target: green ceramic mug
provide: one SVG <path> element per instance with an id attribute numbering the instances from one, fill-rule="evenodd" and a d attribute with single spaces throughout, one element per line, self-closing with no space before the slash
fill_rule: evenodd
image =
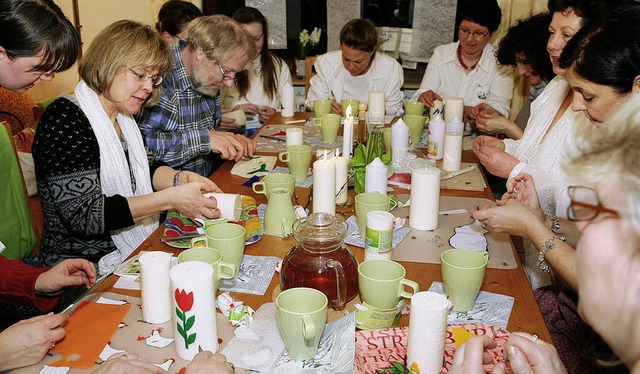
<path id="1" fill-rule="evenodd" d="M 285 152 L 280 153 L 278 157 L 280 161 L 288 163 L 289 173 L 294 176 L 296 182 L 301 182 L 307 179 L 309 169 L 312 159 L 312 147 L 309 145 L 294 145 L 292 146 L 287 146 Z"/>
<path id="2" fill-rule="evenodd" d="M 375 192 L 370 192 L 368 193 L 361 193 L 355 196 L 355 209 L 357 222 L 361 238 L 364 240 L 366 233 L 367 214 L 371 211 L 389 211 L 390 205 L 390 200 L 389 196 Z"/>
<path id="3" fill-rule="evenodd" d="M 411 141 L 414 146 L 418 144 L 420 140 L 426 121 L 427 117 L 420 115 L 404 115 L 403 118 L 404 122 L 409 126 L 409 132 Z"/>
<path id="4" fill-rule="evenodd" d="M 419 292 L 419 286 L 416 282 L 406 279 L 406 269 L 400 264 L 390 260 L 371 260 L 361 263 L 358 267 L 358 281 L 360 294 L 362 301 L 374 307 L 382 309 L 391 309 L 396 307 L 401 297 L 406 298 L 411 298 L 415 293 Z M 405 286 L 411 288 L 412 292 L 405 291 Z"/>
<path id="5" fill-rule="evenodd" d="M 355 99 L 343 99 L 342 101 L 341 99 L 342 117 L 346 117 L 347 110 L 350 105 L 351 107 L 351 115 L 357 118 L 358 114 L 360 101 Z"/>
<path id="6" fill-rule="evenodd" d="M 321 132 L 322 138 L 324 143 L 332 143 L 336 142 L 338 131 L 340 127 L 341 116 L 337 114 L 330 113 L 328 114 L 323 114 L 322 116 L 313 118 L 312 123 L 317 126 L 321 126 Z"/>
<path id="7" fill-rule="evenodd" d="M 294 196 L 295 182 L 295 178 L 290 174 L 275 173 L 271 173 L 264 176 L 261 182 L 255 182 L 252 186 L 253 191 L 258 194 L 264 194 L 268 199 L 272 190 L 276 188 L 282 188 L 286 189 L 289 193 L 292 198 Z"/>
<path id="8" fill-rule="evenodd" d="M 404 106 L 405 110 L 405 115 L 418 115 L 420 116 L 424 114 L 425 107 L 424 103 L 415 101 L 407 101 Z"/>
<path id="9" fill-rule="evenodd" d="M 450 249 L 442 253 L 441 258 L 441 264 L 442 278 L 446 292 L 453 304 L 453 310 L 458 311 L 468 311 L 472 309 L 483 281 L 487 265 L 489 254 L 487 251 L 474 251 L 463 249 Z"/>
<path id="10" fill-rule="evenodd" d="M 220 279 L 232 279 L 238 270 L 236 266 L 222 260 L 222 253 L 215 248 L 205 247 L 196 247 L 194 248 L 188 249 L 182 252 L 178 256 L 178 262 L 181 263 L 189 261 L 200 261 L 210 264 L 214 269 L 214 290 L 218 290 L 218 284 Z"/>
<path id="11" fill-rule="evenodd" d="M 214 248 L 221 252 L 224 261 L 233 265 L 235 269 L 233 277 L 237 276 L 237 273 L 242 261 L 246 239 L 246 231 L 244 227 L 240 225 L 231 223 L 223 223 L 207 228 L 204 237 L 200 237 L 192 239 L 192 246 L 196 246 L 198 242 L 204 241 L 207 247 Z"/>
<path id="12" fill-rule="evenodd" d="M 314 115 L 316 117 L 320 117 L 324 114 L 326 114 L 331 113 L 332 103 L 332 101 L 328 99 L 318 99 L 313 101 L 313 105 Z"/>
<path id="13" fill-rule="evenodd" d="M 279 329 L 290 357 L 296 361 L 307 360 L 313 358 L 316 354 L 319 342 L 326 323 L 328 299 L 322 292 L 311 288 L 297 287 L 288 289 L 280 293 L 276 298 L 277 316 L 277 320 Z"/>
<path id="14" fill-rule="evenodd" d="M 383 139 L 384 143 L 385 153 L 390 155 L 391 153 L 391 128 L 384 128 L 383 131 Z"/>

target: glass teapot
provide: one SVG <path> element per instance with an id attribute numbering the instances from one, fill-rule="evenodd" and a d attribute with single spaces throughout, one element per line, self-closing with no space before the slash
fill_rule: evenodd
<path id="1" fill-rule="evenodd" d="M 327 297 L 329 301 L 329 306 L 337 310 L 343 310 L 346 304 L 358 294 L 358 262 L 349 249 L 343 242 L 346 235 L 347 225 L 342 218 L 326 213 L 313 213 L 307 217 L 296 221 L 293 225 L 293 234 L 297 242 L 283 260 L 280 275 L 280 285 L 283 290 L 295 287 L 309 287 L 322 291 Z"/>

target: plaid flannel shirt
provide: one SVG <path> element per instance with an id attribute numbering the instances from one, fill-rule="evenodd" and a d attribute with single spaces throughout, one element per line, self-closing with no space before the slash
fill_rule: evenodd
<path id="1" fill-rule="evenodd" d="M 194 89 L 186 71 L 180 52 L 185 45 L 184 41 L 171 45 L 174 62 L 173 69 L 164 77 L 161 98 L 156 106 L 143 109 L 137 116 L 137 120 L 145 141 L 148 150 L 150 163 L 161 160 L 176 169 L 192 171 L 207 177 L 212 173 L 212 153 L 210 147 L 211 140 L 209 130 L 218 130 L 221 116 L 220 101 L 219 96 L 211 97 L 201 94 Z"/>

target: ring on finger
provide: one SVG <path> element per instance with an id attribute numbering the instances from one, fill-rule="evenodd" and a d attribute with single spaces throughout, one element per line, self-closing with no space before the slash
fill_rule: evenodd
<path id="1" fill-rule="evenodd" d="M 52 343 L 49 350 L 53 349 L 55 347 L 56 343 L 54 342 L 52 342 Z"/>
<path id="2" fill-rule="evenodd" d="M 539 336 L 537 334 L 533 334 L 531 339 L 533 339 L 531 340 L 535 343 L 537 343 L 538 339 L 539 341 Z"/>
<path id="3" fill-rule="evenodd" d="M 233 373 L 235 373 L 235 365 L 232 363 L 228 361 L 226 363 L 228 367 L 232 370 Z"/>

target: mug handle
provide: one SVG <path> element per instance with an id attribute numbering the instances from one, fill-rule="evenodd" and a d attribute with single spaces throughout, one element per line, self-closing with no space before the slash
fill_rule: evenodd
<path id="1" fill-rule="evenodd" d="M 254 182 L 252 186 L 253 191 L 258 194 L 265 194 L 266 196 L 266 189 L 265 182 Z M 258 186 L 262 186 L 262 188 L 261 190 L 257 190 L 256 187 Z"/>
<path id="2" fill-rule="evenodd" d="M 198 244 L 200 241 L 204 242 L 204 246 L 207 246 L 206 240 L 206 236 L 198 236 L 200 237 L 196 237 L 191 240 L 191 246 L 192 248 L 197 246 L 197 242 Z"/>
<path id="3" fill-rule="evenodd" d="M 281 234 L 286 238 L 292 235 L 292 225 L 287 219 L 283 217 L 281 220 Z"/>
<path id="4" fill-rule="evenodd" d="M 218 278 L 223 279 L 233 279 L 237 271 L 235 265 L 226 262 L 220 261 L 218 264 L 217 274 L 219 274 Z"/>
<path id="5" fill-rule="evenodd" d="M 278 155 L 278 159 L 282 162 L 289 162 L 289 158 L 290 152 L 286 151 L 287 152 L 283 152 Z"/>
<path id="6" fill-rule="evenodd" d="M 314 117 L 312 120 L 312 124 L 315 126 L 321 126 L 321 118 L 317 117 Z"/>
<path id="7" fill-rule="evenodd" d="M 332 259 L 329 259 L 326 264 L 327 268 L 333 268 L 336 274 L 336 285 L 337 289 L 336 300 L 332 300 L 332 304 L 333 303 L 336 310 L 340 310 L 344 309 L 346 301 L 346 279 L 343 267 L 342 267 L 341 263 Z"/>
<path id="8" fill-rule="evenodd" d="M 306 341 L 312 340 L 314 338 L 316 334 L 316 330 L 314 322 L 310 315 L 304 315 L 302 318 L 302 324 L 303 330 L 302 328 L 303 337 L 304 337 Z"/>
<path id="9" fill-rule="evenodd" d="M 481 254 L 485 257 L 485 258 L 488 262 L 490 255 L 489 257 L 489 252 L 485 250 L 477 252 Z"/>
<path id="10" fill-rule="evenodd" d="M 411 298 L 414 294 L 419 292 L 419 285 L 414 281 L 406 279 L 402 279 L 401 281 L 400 279 L 399 290 L 399 296 L 405 298 Z M 413 289 L 413 293 L 411 293 L 407 292 L 404 288 L 404 286 L 407 286 Z"/>

